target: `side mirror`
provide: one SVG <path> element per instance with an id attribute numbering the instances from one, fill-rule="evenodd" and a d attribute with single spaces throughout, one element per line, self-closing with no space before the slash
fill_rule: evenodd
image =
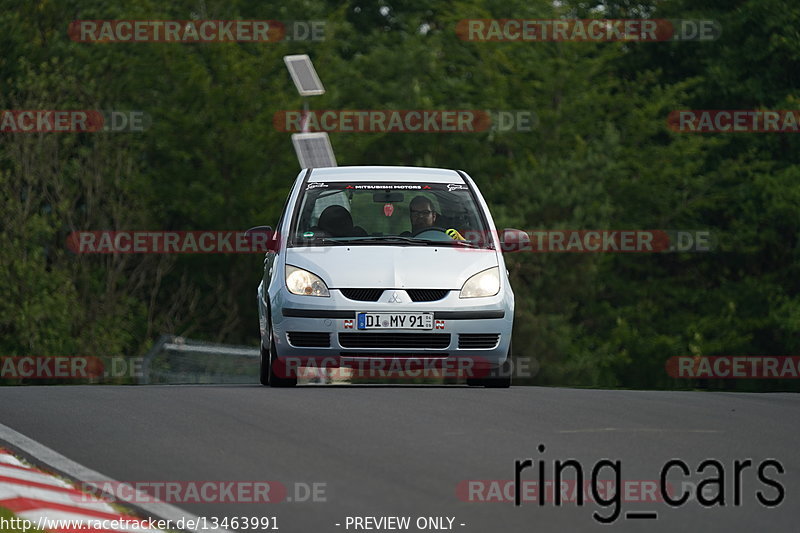
<path id="1" fill-rule="evenodd" d="M 508 228 L 503 231 L 501 238 L 501 248 L 503 252 L 531 251 L 530 237 L 526 232 L 516 229 Z"/>
<path id="2" fill-rule="evenodd" d="M 247 241 L 254 252 L 273 252 L 277 251 L 279 247 L 278 242 L 277 235 L 273 230 L 271 226 L 257 226 L 246 230 L 245 234 Z"/>

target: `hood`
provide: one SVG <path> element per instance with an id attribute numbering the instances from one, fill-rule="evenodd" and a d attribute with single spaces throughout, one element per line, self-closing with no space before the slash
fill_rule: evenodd
<path id="1" fill-rule="evenodd" d="M 305 269 L 321 277 L 329 288 L 408 288 L 431 289 L 435 288 L 455 290 L 460 289 L 468 278 L 481 271 L 498 265 L 497 252 L 493 250 L 429 246 L 392 246 L 363 245 L 359 246 L 345 246 L 288 248 L 286 254 L 286 263 Z"/>

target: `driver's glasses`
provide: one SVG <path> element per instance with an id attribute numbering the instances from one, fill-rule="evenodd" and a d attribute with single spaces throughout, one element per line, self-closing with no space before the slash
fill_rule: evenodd
<path id="1" fill-rule="evenodd" d="M 431 216 L 434 212 L 435 211 L 429 210 L 416 210 L 412 209 L 411 208 L 410 213 L 412 217 L 426 217 Z"/>

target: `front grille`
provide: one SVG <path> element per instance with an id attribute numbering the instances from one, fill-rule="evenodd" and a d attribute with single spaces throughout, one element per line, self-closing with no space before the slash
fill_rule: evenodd
<path id="1" fill-rule="evenodd" d="M 378 359 L 400 359 L 404 360 L 413 359 L 445 360 L 450 355 L 446 352 L 425 352 L 419 353 L 397 352 L 341 352 L 339 357 L 346 359 L 367 359 L 371 358 Z"/>
<path id="2" fill-rule="evenodd" d="M 383 293 L 384 289 L 360 288 L 350 288 L 348 289 L 341 289 L 342 294 L 348 299 L 360 301 L 377 301 Z"/>
<path id="3" fill-rule="evenodd" d="M 479 334 L 459 334 L 458 343 L 458 347 L 461 349 L 487 349 L 494 348 L 498 343 L 500 335 L 498 334 L 487 334 L 481 333 Z"/>
<path id="4" fill-rule="evenodd" d="M 445 289 L 406 289 L 412 301 L 416 302 L 429 301 L 435 301 L 443 299 L 448 294 L 449 290 Z"/>
<path id="5" fill-rule="evenodd" d="M 330 347 L 330 333 L 326 332 L 287 332 L 287 336 L 290 344 L 296 347 Z"/>
<path id="6" fill-rule="evenodd" d="M 341 291 L 344 296 L 349 299 L 359 301 L 369 301 L 373 302 L 378 301 L 385 289 L 365 288 L 342 288 Z M 449 289 L 406 289 L 406 291 L 413 302 L 424 302 L 442 300 L 448 293 Z"/>
<path id="7" fill-rule="evenodd" d="M 353 348 L 429 348 L 440 349 L 447 348 L 450 343 L 450 334 L 412 333 L 339 333 L 339 342 L 342 347 Z"/>

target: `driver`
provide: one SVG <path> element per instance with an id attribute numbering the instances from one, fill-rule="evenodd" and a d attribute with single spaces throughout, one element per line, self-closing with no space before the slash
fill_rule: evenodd
<path id="1" fill-rule="evenodd" d="M 414 197 L 409 205 L 409 212 L 412 229 L 411 230 L 411 235 L 415 235 L 428 228 L 436 227 L 437 214 L 430 199 L 422 195 Z M 453 229 L 444 230 L 440 228 L 444 232 L 453 239 L 462 241 L 465 240 L 457 230 Z"/>
<path id="2" fill-rule="evenodd" d="M 438 214 L 436 213 L 430 200 L 424 196 L 417 196 L 409 203 L 409 210 L 411 226 L 411 233 L 414 234 L 427 228 L 435 226 L 435 224 Z"/>

